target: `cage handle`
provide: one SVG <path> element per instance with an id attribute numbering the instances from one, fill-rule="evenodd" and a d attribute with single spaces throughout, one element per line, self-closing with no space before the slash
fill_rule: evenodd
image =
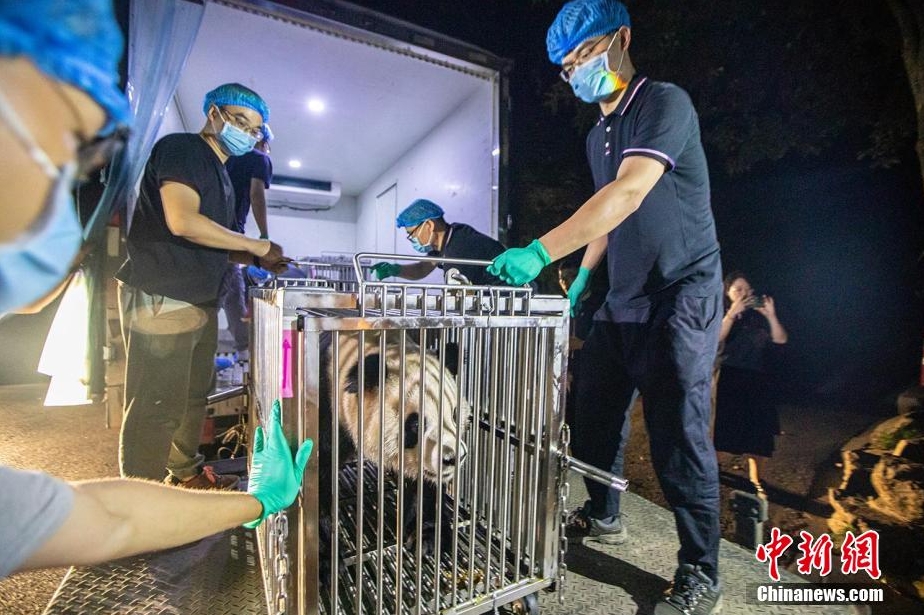
<path id="1" fill-rule="evenodd" d="M 355 272 L 357 276 L 357 280 L 362 284 L 366 282 L 363 275 L 362 268 L 360 264 L 361 260 L 374 259 L 403 260 L 422 262 L 468 265 L 488 267 L 494 262 L 490 260 L 451 258 L 395 254 L 362 252 L 355 254 L 353 260 Z"/>
<path id="2" fill-rule="evenodd" d="M 626 479 L 605 471 L 581 461 L 571 456 L 565 455 L 565 461 L 567 466 L 576 473 L 584 477 L 621 492 L 627 491 L 628 483 Z"/>

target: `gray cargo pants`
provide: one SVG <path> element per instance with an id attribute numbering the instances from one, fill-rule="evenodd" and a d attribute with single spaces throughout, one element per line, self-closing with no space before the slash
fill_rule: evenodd
<path id="1" fill-rule="evenodd" d="M 122 475 L 159 480 L 165 479 L 165 470 L 180 481 L 200 473 L 203 457 L 198 450 L 205 415 L 206 399 L 214 381 L 214 357 L 217 346 L 217 307 L 194 305 L 160 295 L 149 294 L 137 288 L 120 283 L 119 302 L 121 326 L 126 353 L 124 413 L 120 437 L 120 470 Z"/>

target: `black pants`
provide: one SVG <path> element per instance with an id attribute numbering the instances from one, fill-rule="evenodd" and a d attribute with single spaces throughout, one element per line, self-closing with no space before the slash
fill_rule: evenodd
<path id="1" fill-rule="evenodd" d="M 642 395 L 645 420 L 650 439 L 652 461 L 663 492 L 674 513 L 681 545 L 678 555 L 679 563 L 699 566 L 708 575 L 717 581 L 718 546 L 720 541 L 718 472 L 715 452 L 709 432 L 711 408 L 711 377 L 722 313 L 721 296 L 710 297 L 676 297 L 654 303 L 643 322 L 595 322 L 582 350 L 581 365 L 576 383 L 576 412 L 573 429 L 573 451 L 579 459 L 603 469 L 611 468 L 619 453 L 627 409 L 637 391 Z M 591 515 L 601 518 L 614 514 L 606 486 L 586 480 L 591 500 Z"/>

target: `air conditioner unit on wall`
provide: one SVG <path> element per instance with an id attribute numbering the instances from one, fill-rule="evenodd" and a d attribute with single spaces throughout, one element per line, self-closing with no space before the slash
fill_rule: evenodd
<path id="1" fill-rule="evenodd" d="M 269 189 L 265 190 L 267 206 L 273 208 L 284 208 L 305 211 L 314 211 L 331 209 L 339 200 L 341 195 L 341 183 L 312 180 L 282 176 L 274 176 Z"/>

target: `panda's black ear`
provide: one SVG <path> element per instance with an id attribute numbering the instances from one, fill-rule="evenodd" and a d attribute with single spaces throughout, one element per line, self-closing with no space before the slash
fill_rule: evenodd
<path id="1" fill-rule="evenodd" d="M 376 390 L 378 386 L 379 378 L 380 355 L 377 353 L 367 355 L 364 359 L 363 364 L 364 387 L 366 391 Z M 358 386 L 359 374 L 358 365 L 354 364 L 349 370 L 346 377 L 344 388 L 346 392 L 354 394 L 358 393 Z"/>
<path id="2" fill-rule="evenodd" d="M 419 414 L 415 412 L 407 416 L 405 420 L 404 437 L 404 449 L 410 449 L 416 447 L 419 440 Z"/>

